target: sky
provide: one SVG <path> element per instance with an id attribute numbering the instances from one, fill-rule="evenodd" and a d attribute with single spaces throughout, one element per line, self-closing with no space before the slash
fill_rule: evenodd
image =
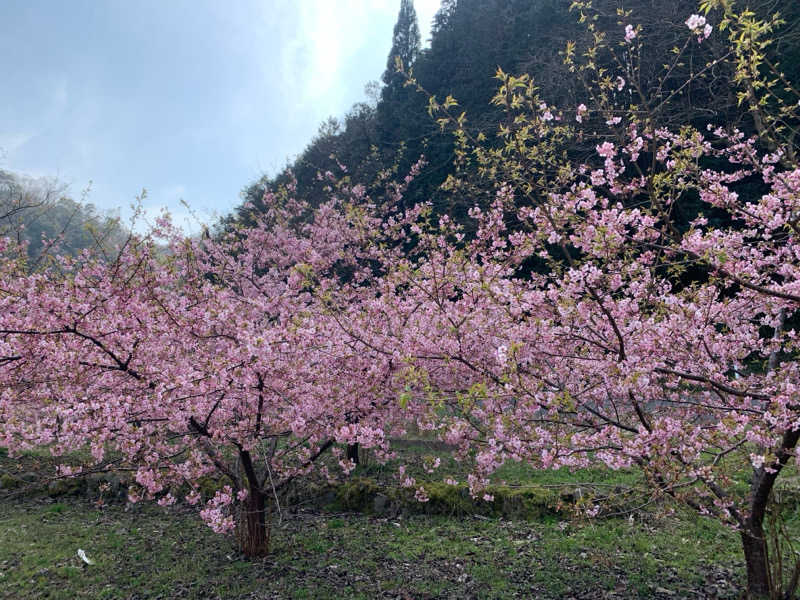
<path id="1" fill-rule="evenodd" d="M 88 188 L 87 200 L 102 210 L 117 211 L 126 219 L 143 188 L 148 193 L 142 204 L 151 217 L 166 207 L 179 225 L 190 231 L 237 206 L 241 189 L 264 174 L 275 175 L 310 142 L 321 123 L 330 116 L 342 117 L 354 103 L 368 100 L 364 85 L 380 78 L 385 67 L 400 0 L 118 0 L 3 0 L 0 6 L 0 169 L 35 177 L 56 177 L 76 199 Z M 424 44 L 429 39 L 431 22 L 440 0 L 414 0 Z"/>

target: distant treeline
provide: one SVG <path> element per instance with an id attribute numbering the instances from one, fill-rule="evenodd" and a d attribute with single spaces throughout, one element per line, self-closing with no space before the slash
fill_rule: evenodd
<path id="1" fill-rule="evenodd" d="M 31 178 L 0 170 L 0 235 L 9 236 L 27 245 L 28 257 L 32 264 L 51 249 L 61 254 L 76 255 L 83 249 L 101 247 L 107 250 L 112 250 L 120 245 L 130 234 L 117 217 L 99 212 L 92 204 L 77 201 L 66 195 L 66 187 L 49 178 Z"/>

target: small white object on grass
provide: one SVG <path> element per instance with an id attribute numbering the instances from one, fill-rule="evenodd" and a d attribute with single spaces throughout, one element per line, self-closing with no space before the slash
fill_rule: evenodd
<path id="1" fill-rule="evenodd" d="M 77 551 L 78 556 L 82 561 L 88 565 L 92 565 L 95 564 L 95 561 L 87 557 L 87 556 L 84 550 L 79 548 Z"/>

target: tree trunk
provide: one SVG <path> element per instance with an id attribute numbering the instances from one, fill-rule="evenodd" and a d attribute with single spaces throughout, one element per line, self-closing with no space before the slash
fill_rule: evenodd
<path id="1" fill-rule="evenodd" d="M 359 443 L 353 444 L 348 444 L 346 454 L 348 459 L 352 460 L 355 465 L 360 465 L 359 454 Z"/>
<path id="2" fill-rule="evenodd" d="M 746 565 L 748 599 L 753 600 L 770 599 L 770 581 L 768 551 L 763 528 L 760 523 L 751 525 L 747 531 L 742 531 L 741 535 Z"/>
<path id="3" fill-rule="evenodd" d="M 262 557 L 268 554 L 269 548 L 270 531 L 266 511 L 266 496 L 260 490 L 251 488 L 248 492 L 248 497 L 243 501 L 239 529 L 239 543 L 241 552 L 249 557 Z"/>
<path id="4" fill-rule="evenodd" d="M 777 477 L 793 455 L 793 450 L 800 440 L 800 428 L 785 430 L 780 445 L 775 452 L 776 459 L 769 464 L 754 469 L 751 489 L 750 510 L 741 533 L 747 571 L 748 585 L 748 597 L 752 599 L 770 598 L 770 574 L 768 550 L 763 525 L 773 488 Z M 780 594 L 782 582 L 774 582 L 775 591 Z"/>

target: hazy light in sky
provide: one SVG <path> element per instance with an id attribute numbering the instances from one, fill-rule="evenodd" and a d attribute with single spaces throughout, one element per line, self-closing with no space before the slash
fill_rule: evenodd
<path id="1" fill-rule="evenodd" d="M 75 198 L 91 183 L 90 200 L 102 209 L 122 209 L 123 215 L 144 187 L 148 192 L 145 206 L 149 215 L 166 206 L 183 225 L 188 213 L 179 200 L 184 199 L 203 220 L 225 213 L 240 202 L 239 191 L 264 173 L 274 174 L 307 145 L 324 118 L 343 115 L 352 104 L 366 99 L 363 86 L 383 74 L 400 0 L 240 0 L 226 4 L 211 0 L 140 0 L 136 2 L 76 0 L 67 3 L 38 0 L 6 0 L 0 4 L 0 69 L 5 93 L 0 108 L 0 168 L 31 175 L 56 176 L 69 185 Z M 440 0 L 415 0 L 423 41 L 428 40 L 431 22 Z"/>

